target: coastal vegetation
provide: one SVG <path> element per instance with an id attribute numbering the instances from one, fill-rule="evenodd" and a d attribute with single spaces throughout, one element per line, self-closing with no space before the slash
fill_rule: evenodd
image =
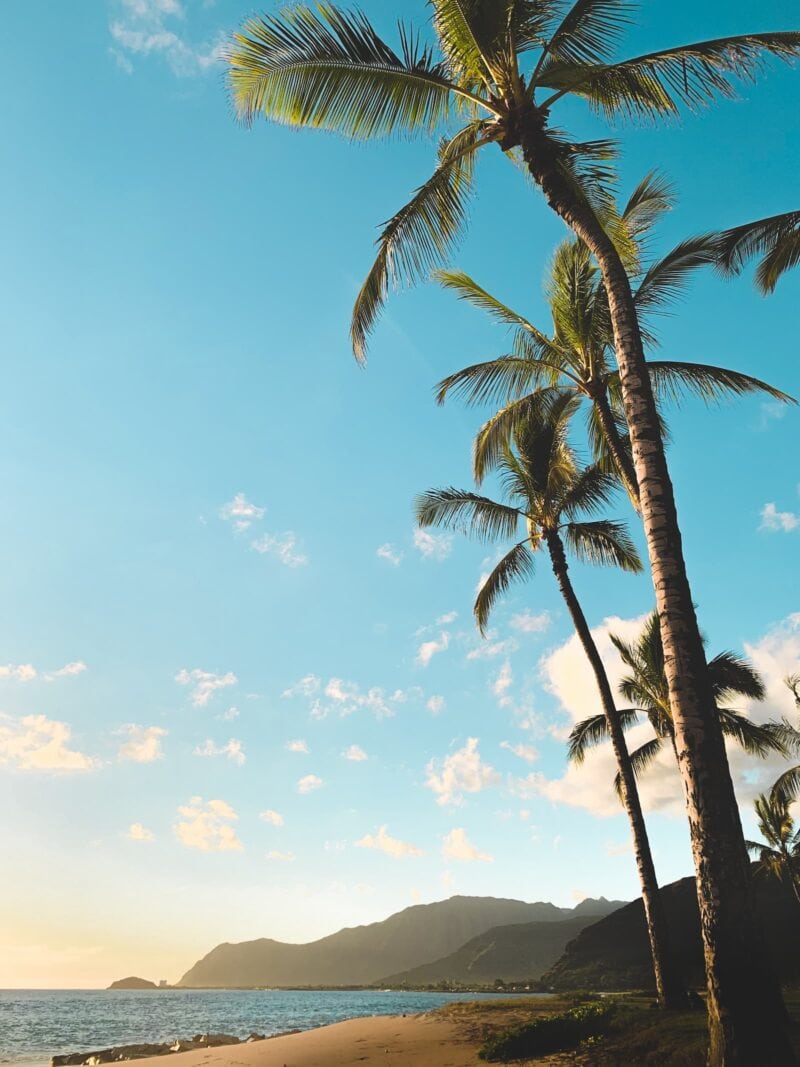
<path id="1" fill-rule="evenodd" d="M 693 851 L 707 993 L 708 1061 L 712 1066 L 796 1063 L 776 973 L 764 948 L 748 858 L 725 748 L 726 731 L 753 752 L 786 751 L 788 730 L 754 726 L 723 705 L 729 693 L 758 698 L 758 683 L 732 658 L 707 661 L 683 554 L 659 400 L 688 388 L 705 396 L 763 390 L 782 400 L 790 399 L 764 382 L 704 365 L 647 362 L 647 311 L 670 297 L 694 269 L 712 262 L 733 273 L 754 255 L 763 257 L 756 277 L 765 291 L 800 258 L 796 213 L 681 244 L 657 264 L 643 265 L 640 242 L 666 201 L 666 189 L 653 175 L 643 181 L 620 212 L 616 199 L 618 147 L 606 137 L 580 142 L 553 123 L 563 101 L 584 102 L 602 119 L 664 119 L 732 95 L 739 80 L 754 79 L 770 56 L 789 61 L 800 55 L 800 32 L 768 32 L 703 41 L 618 61 L 615 57 L 634 9 L 626 0 L 579 0 L 570 6 L 553 0 L 432 0 L 435 45 L 401 24 L 397 50 L 384 40 L 365 16 L 330 5 L 289 7 L 279 14 L 254 17 L 232 39 L 227 54 L 232 101 L 240 117 L 334 131 L 352 139 L 441 134 L 435 172 L 382 229 L 376 258 L 356 299 L 351 330 L 354 353 L 361 362 L 392 283 L 420 281 L 446 262 L 466 222 L 478 151 L 493 144 L 520 166 L 574 236 L 557 250 L 550 289 L 553 335 L 535 328 L 460 272 L 438 272 L 439 281 L 513 328 L 513 353 L 440 382 L 439 398 L 456 389 L 472 400 L 499 400 L 504 406 L 482 429 L 476 445 L 476 475 L 495 474 L 507 492 L 506 502 L 454 489 L 429 491 L 418 501 L 419 524 L 462 528 L 486 540 L 511 540 L 522 521 L 527 533 L 503 557 L 477 595 L 474 614 L 483 633 L 494 602 L 513 581 L 532 576 L 535 554 L 544 548 L 600 692 L 603 720 L 584 732 L 585 743 L 609 736 L 617 759 L 621 796 L 632 826 L 659 1002 L 672 1010 L 685 1004 L 684 987 L 673 963 L 634 775 L 666 741 L 673 746 L 682 779 Z M 569 574 L 566 549 L 578 558 L 636 572 L 642 564 L 621 521 L 588 517 L 607 504 L 616 482 L 624 486 L 642 521 L 655 595 L 647 655 L 658 653 L 657 695 L 647 694 L 638 675 L 629 688 L 656 731 L 655 742 L 629 756 L 623 734 L 633 712 L 620 712 Z M 589 399 L 589 441 L 596 463 L 582 468 L 570 439 L 573 415 Z M 567 1028 L 607 1018 L 598 1008 L 561 1020 Z M 633 663 L 641 648 L 616 646 Z M 659 1063 L 696 1062 L 661 1057 Z"/>

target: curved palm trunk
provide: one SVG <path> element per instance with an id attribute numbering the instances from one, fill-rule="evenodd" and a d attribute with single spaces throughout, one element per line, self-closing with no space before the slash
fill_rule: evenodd
<path id="1" fill-rule="evenodd" d="M 641 507 L 637 474 L 630 456 L 624 447 L 615 423 L 607 395 L 604 390 L 596 396 L 592 396 L 592 402 L 595 404 L 603 434 L 618 473 L 636 511 L 640 513 Z"/>
<path id="2" fill-rule="evenodd" d="M 516 137 L 530 172 L 553 209 L 588 246 L 598 261 L 607 290 L 626 418 L 629 427 L 665 657 L 672 713 L 691 835 L 707 977 L 709 1025 L 709 1064 L 715 1067 L 779 1067 L 797 1063 L 788 1036 L 788 1019 L 777 980 L 770 964 L 755 907 L 751 876 L 736 798 L 709 683 L 704 652 L 683 557 L 681 535 L 631 288 L 620 256 L 589 206 L 583 201 L 558 164 L 544 132 L 545 117 L 533 108 L 519 119 Z"/>
<path id="3" fill-rule="evenodd" d="M 562 542 L 558 534 L 550 533 L 545 535 L 554 573 L 580 641 L 594 674 L 619 772 L 621 800 L 630 824 L 652 958 L 659 1004 L 664 1008 L 675 1009 L 685 1008 L 688 1004 L 686 991 L 675 965 L 640 800 L 625 738 L 604 666 L 568 574 L 568 566 Z"/>

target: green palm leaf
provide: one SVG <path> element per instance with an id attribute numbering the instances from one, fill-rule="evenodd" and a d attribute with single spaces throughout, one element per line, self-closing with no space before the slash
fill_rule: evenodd
<path id="1" fill-rule="evenodd" d="M 535 559 L 525 540 L 513 547 L 494 568 L 478 592 L 474 606 L 474 613 L 480 633 L 485 635 L 491 613 L 496 602 L 512 583 L 532 577 L 535 569 Z"/>
<path id="2" fill-rule="evenodd" d="M 483 143 L 480 124 L 472 124 L 440 147 L 438 166 L 432 177 L 417 190 L 409 203 L 386 223 L 378 239 L 378 254 L 356 299 L 351 322 L 351 338 L 354 352 L 360 362 L 366 358 L 367 339 L 385 302 L 390 284 L 397 286 L 402 281 L 409 282 L 427 276 L 432 266 L 446 257 L 465 224 L 467 203 L 472 187 L 474 154 Z"/>
<path id="3" fill-rule="evenodd" d="M 619 487 L 619 483 L 615 475 L 605 471 L 597 464 L 585 468 L 569 481 L 565 491 L 559 501 L 559 510 L 565 518 L 572 520 L 580 513 L 589 515 L 595 513 L 609 504 L 614 493 Z"/>
<path id="4" fill-rule="evenodd" d="M 435 396 L 438 404 L 442 404 L 449 395 L 454 394 L 470 405 L 489 403 L 507 403 L 510 398 L 532 390 L 542 383 L 552 384 L 560 371 L 556 366 L 509 355 L 466 367 L 443 379 L 437 384 Z"/>
<path id="5" fill-rule="evenodd" d="M 752 80 L 770 55 L 788 62 L 800 55 L 800 32 L 773 32 L 727 37 L 650 53 L 616 64 L 582 68 L 566 63 L 546 64 L 537 80 L 540 84 L 557 90 L 556 95 L 544 103 L 550 107 L 556 98 L 569 92 L 586 98 L 592 107 L 610 117 L 650 118 L 678 113 L 681 104 L 695 111 L 718 97 L 729 98 L 735 96 L 735 81 Z"/>
<path id="6" fill-rule="evenodd" d="M 613 52 L 625 28 L 633 22 L 635 6 L 628 0 L 577 0 L 564 17 L 547 44 L 544 55 L 569 64 L 596 64 L 608 59 Z"/>
<path id="7" fill-rule="evenodd" d="M 489 4 L 474 0 L 431 0 L 433 11 L 433 23 L 450 69 L 458 82 L 470 85 L 477 85 L 488 80 L 496 82 L 502 77 L 502 63 L 497 62 L 502 43 L 502 37 L 507 28 L 507 22 L 503 19 L 502 4 L 497 3 Z"/>
<path id="8" fill-rule="evenodd" d="M 745 658 L 730 651 L 723 651 L 711 659 L 708 664 L 709 677 L 715 701 L 719 703 L 736 696 L 741 696 L 752 700 L 761 701 L 766 698 L 766 689 L 760 676 Z"/>
<path id="9" fill-rule="evenodd" d="M 634 299 L 639 311 L 659 310 L 667 303 L 679 296 L 688 280 L 689 273 L 701 267 L 715 263 L 717 257 L 718 240 L 712 235 L 700 235 L 682 241 L 663 257 L 651 265 L 640 282 L 634 295 Z"/>
<path id="10" fill-rule="evenodd" d="M 586 562 L 601 565 L 614 565 L 627 572 L 638 573 L 643 570 L 643 564 L 636 548 L 623 523 L 606 520 L 598 520 L 579 523 L 568 523 L 564 530 L 565 540 L 576 556 Z"/>
<path id="11" fill-rule="evenodd" d="M 635 777 L 640 777 L 656 758 L 663 747 L 663 738 L 655 737 L 646 742 L 630 753 L 630 762 Z M 614 784 L 617 794 L 621 796 L 621 777 L 618 772 L 615 777 Z"/>
<path id="12" fill-rule="evenodd" d="M 745 752 L 751 755 L 763 758 L 771 752 L 776 752 L 784 756 L 788 754 L 786 747 L 778 734 L 770 729 L 765 725 L 756 724 L 745 716 L 726 708 L 717 708 L 724 737 L 734 740 Z"/>
<path id="13" fill-rule="evenodd" d="M 667 400 L 678 404 L 688 395 L 698 396 L 708 403 L 718 401 L 727 396 L 741 396 L 756 393 L 764 393 L 779 401 L 793 404 L 797 402 L 791 396 L 761 380 L 744 373 L 704 364 L 675 361 L 648 361 L 647 367 L 657 398 L 661 401 Z"/>
<path id="14" fill-rule="evenodd" d="M 723 272 L 729 274 L 738 274 L 751 258 L 762 257 L 756 272 L 756 283 L 763 293 L 772 292 L 781 274 L 800 262 L 800 211 L 791 211 L 728 229 L 717 236 L 717 263 Z"/>
<path id="15" fill-rule="evenodd" d="M 516 531 L 521 513 L 515 508 L 495 502 L 488 498 L 451 488 L 430 490 L 418 496 L 415 509 L 417 522 L 421 527 L 436 526 L 459 530 L 483 540 L 500 540 L 510 538 Z"/>
<path id="16" fill-rule="evenodd" d="M 609 740 L 610 735 L 606 718 L 604 714 L 598 714 L 578 722 L 571 732 L 568 738 L 568 760 L 580 765 L 584 760 L 589 749 L 604 743 Z M 622 709 L 617 712 L 622 730 L 626 730 L 637 724 L 637 712 L 633 709 Z"/>
<path id="17" fill-rule="evenodd" d="M 771 789 L 771 795 L 780 802 L 791 803 L 795 802 L 800 796 L 800 766 L 793 766 L 781 774 L 776 780 Z"/>
<path id="18" fill-rule="evenodd" d="M 314 8 L 303 4 L 285 9 L 274 16 L 261 16 L 248 19 L 241 32 L 235 34 L 227 54 L 229 83 L 236 112 L 249 124 L 260 113 L 280 123 L 329 129 L 353 138 L 384 136 L 397 130 L 431 132 L 449 115 L 456 88 L 443 64 L 435 62 L 429 49 L 419 47 L 413 36 L 401 27 L 401 56 L 396 53 L 376 32 L 362 13 L 345 13 L 326 3 Z"/>
<path id="19" fill-rule="evenodd" d="M 565 390 L 557 386 L 548 386 L 539 389 L 533 393 L 511 402 L 490 418 L 480 429 L 475 439 L 473 449 L 473 473 L 476 481 L 479 485 L 489 472 L 495 469 L 504 456 L 509 442 L 517 430 L 527 422 L 546 419 L 551 409 L 565 394 Z"/>

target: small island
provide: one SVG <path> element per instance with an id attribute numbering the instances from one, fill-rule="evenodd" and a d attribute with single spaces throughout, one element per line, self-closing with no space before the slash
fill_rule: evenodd
<path id="1" fill-rule="evenodd" d="M 157 989 L 158 987 L 155 983 L 135 976 L 131 976 L 112 982 L 108 988 L 111 990 L 132 990 Z"/>

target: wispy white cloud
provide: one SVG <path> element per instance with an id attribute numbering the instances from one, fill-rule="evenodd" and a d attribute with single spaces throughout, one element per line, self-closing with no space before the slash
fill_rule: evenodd
<path id="1" fill-rule="evenodd" d="M 238 820 L 238 815 L 228 803 L 219 799 L 212 799 L 205 803 L 200 796 L 193 796 L 187 805 L 178 808 L 178 820 L 175 825 L 175 833 L 178 839 L 185 847 L 205 852 L 218 851 L 241 851 L 243 847 L 232 824 Z"/>
<path id="2" fill-rule="evenodd" d="M 235 530 L 243 532 L 249 528 L 253 522 L 261 519 L 265 513 L 265 508 L 248 501 L 244 493 L 236 493 L 233 498 L 222 506 L 219 511 L 220 518 L 233 524 Z"/>
<path id="3" fill-rule="evenodd" d="M 538 750 L 531 745 L 527 745 L 522 743 L 513 744 L 508 741 L 501 741 L 500 747 L 511 752 L 527 762 L 532 763 L 536 762 L 539 757 Z"/>
<path id="4" fill-rule="evenodd" d="M 452 550 L 453 542 L 453 536 L 449 534 L 432 534 L 425 530 L 416 527 L 413 536 L 414 547 L 420 552 L 423 559 L 441 562 L 449 556 Z"/>
<path id="5" fill-rule="evenodd" d="M 294 568 L 306 565 L 309 561 L 307 556 L 301 552 L 297 551 L 297 537 L 293 531 L 286 531 L 283 535 L 271 534 L 266 534 L 252 541 L 251 548 L 256 552 L 262 555 L 270 554 L 275 556 L 283 565 Z"/>
<path id="6" fill-rule="evenodd" d="M 17 665 L 11 664 L 0 665 L 0 679 L 11 679 L 22 682 L 29 682 L 36 678 L 38 673 L 32 664 L 21 664 Z"/>
<path id="7" fill-rule="evenodd" d="M 24 771 L 65 772 L 79 772 L 91 770 L 98 765 L 98 760 L 68 747 L 71 740 L 71 728 L 64 722 L 49 719 L 43 715 L 28 715 L 19 719 L 0 713 L 0 764 L 8 764 Z"/>
<path id="8" fill-rule="evenodd" d="M 448 631 L 442 631 L 437 638 L 421 643 L 417 650 L 416 659 L 417 664 L 424 667 L 428 666 L 433 656 L 445 651 L 448 647 L 450 642 L 450 635 Z"/>
<path id="9" fill-rule="evenodd" d="M 433 695 L 427 700 L 426 707 L 433 715 L 438 715 L 444 708 L 446 704 L 445 698 L 440 695 Z"/>
<path id="10" fill-rule="evenodd" d="M 297 858 L 294 853 L 287 851 L 271 850 L 266 853 L 267 860 L 291 863 Z"/>
<path id="11" fill-rule="evenodd" d="M 128 738 L 118 749 L 118 759 L 122 761 L 130 761 L 140 763 L 147 763 L 157 761 L 163 757 L 162 746 L 162 738 L 167 735 L 167 729 L 155 726 L 148 727 L 136 724 L 125 724 L 116 732 Z"/>
<path id="12" fill-rule="evenodd" d="M 761 522 L 758 530 L 770 532 L 791 532 L 800 527 L 800 516 L 790 511 L 778 511 L 776 505 L 772 502 L 764 505 L 761 512 Z"/>
<path id="13" fill-rule="evenodd" d="M 491 689 L 500 707 L 506 707 L 511 705 L 511 699 L 508 694 L 513 682 L 513 673 L 510 661 L 506 659 L 491 684 Z"/>
<path id="14" fill-rule="evenodd" d="M 424 851 L 411 844 L 390 836 L 385 825 L 379 828 L 376 835 L 367 834 L 355 843 L 356 847 L 376 850 L 396 859 L 422 856 Z"/>
<path id="15" fill-rule="evenodd" d="M 364 691 L 358 683 L 333 676 L 325 683 L 316 675 L 310 674 L 283 691 L 283 696 L 287 698 L 302 696 L 310 699 L 310 713 L 313 718 L 322 719 L 333 713 L 345 717 L 359 710 L 369 711 L 379 719 L 394 717 L 399 706 L 415 696 L 422 697 L 422 691 L 414 687 L 387 692 L 383 687 L 374 686 Z"/>
<path id="16" fill-rule="evenodd" d="M 349 761 L 359 762 L 368 760 L 368 756 L 362 747 L 356 744 L 351 744 L 342 754 L 343 758 Z"/>
<path id="17" fill-rule="evenodd" d="M 314 774 L 309 774 L 299 779 L 297 783 L 297 792 L 304 795 L 316 790 L 320 788 L 324 784 L 322 779 L 318 776 Z"/>
<path id="18" fill-rule="evenodd" d="M 134 69 L 132 57 L 162 56 L 177 77 L 186 77 L 196 75 L 209 69 L 222 60 L 224 42 L 221 35 L 215 42 L 199 44 L 191 42 L 188 31 L 186 8 L 177 0 L 118 0 L 114 5 L 115 15 L 110 24 L 109 29 L 113 44 L 110 50 L 118 65 L 130 75 Z"/>
<path id="19" fill-rule="evenodd" d="M 315 695 L 320 691 L 321 685 L 321 679 L 314 674 L 308 674 L 302 678 L 296 683 L 283 691 L 282 697 L 289 698 L 301 695 L 308 697 Z"/>
<path id="20" fill-rule="evenodd" d="M 300 754 L 309 754 L 309 749 L 305 739 L 295 739 L 287 742 L 285 746 L 287 751 Z"/>
<path id="21" fill-rule="evenodd" d="M 271 825 L 277 827 L 283 826 L 285 821 L 284 817 L 276 811 L 271 809 L 263 810 L 259 815 L 259 818 Z"/>
<path id="22" fill-rule="evenodd" d="M 224 712 L 216 717 L 221 721 L 232 721 L 239 717 L 240 713 L 239 709 L 235 706 L 231 706 Z"/>
<path id="23" fill-rule="evenodd" d="M 480 851 L 469 839 L 464 828 L 453 828 L 443 839 L 442 854 L 445 859 L 454 860 L 462 862 L 492 862 L 493 858 L 490 854 Z"/>
<path id="24" fill-rule="evenodd" d="M 482 642 L 467 653 L 466 659 L 470 661 L 495 658 L 509 655 L 516 651 L 519 646 L 517 641 L 513 638 L 508 638 L 504 640 L 495 640 L 491 639 Z"/>
<path id="25" fill-rule="evenodd" d="M 376 551 L 376 556 L 395 567 L 399 566 L 405 556 L 402 551 L 397 549 L 393 544 L 387 542 L 378 547 Z"/>
<path id="26" fill-rule="evenodd" d="M 454 610 L 441 615 L 435 620 L 437 626 L 446 626 L 451 624 L 458 618 L 458 612 Z"/>
<path id="27" fill-rule="evenodd" d="M 200 669 L 189 670 L 182 668 L 175 677 L 175 681 L 182 686 L 192 686 L 190 697 L 192 704 L 196 707 L 206 707 L 216 691 L 238 684 L 238 677 L 232 672 L 218 674 Z"/>
<path id="28" fill-rule="evenodd" d="M 202 745 L 198 745 L 194 750 L 194 755 L 202 757 L 215 757 L 219 756 L 228 758 L 234 763 L 240 766 L 245 763 L 246 757 L 242 746 L 242 742 L 236 739 L 229 739 L 227 743 L 221 746 L 217 746 L 212 739 L 207 739 Z"/>
<path id="29" fill-rule="evenodd" d="M 546 611 L 536 614 L 526 610 L 512 616 L 510 620 L 510 626 L 520 632 L 525 633 L 539 633 L 543 632 L 549 628 L 551 621 L 550 613 Z"/>
<path id="30" fill-rule="evenodd" d="M 461 804 L 465 793 L 477 793 L 490 786 L 497 784 L 500 777 L 493 767 L 483 762 L 479 754 L 477 738 L 469 738 L 463 747 L 442 760 L 432 759 L 426 766 L 427 777 L 425 785 L 437 795 L 438 805 Z"/>
<path id="31" fill-rule="evenodd" d="M 137 822 L 130 825 L 126 835 L 131 840 L 142 842 L 151 842 L 156 839 L 152 831 L 144 827 L 142 823 Z"/>

